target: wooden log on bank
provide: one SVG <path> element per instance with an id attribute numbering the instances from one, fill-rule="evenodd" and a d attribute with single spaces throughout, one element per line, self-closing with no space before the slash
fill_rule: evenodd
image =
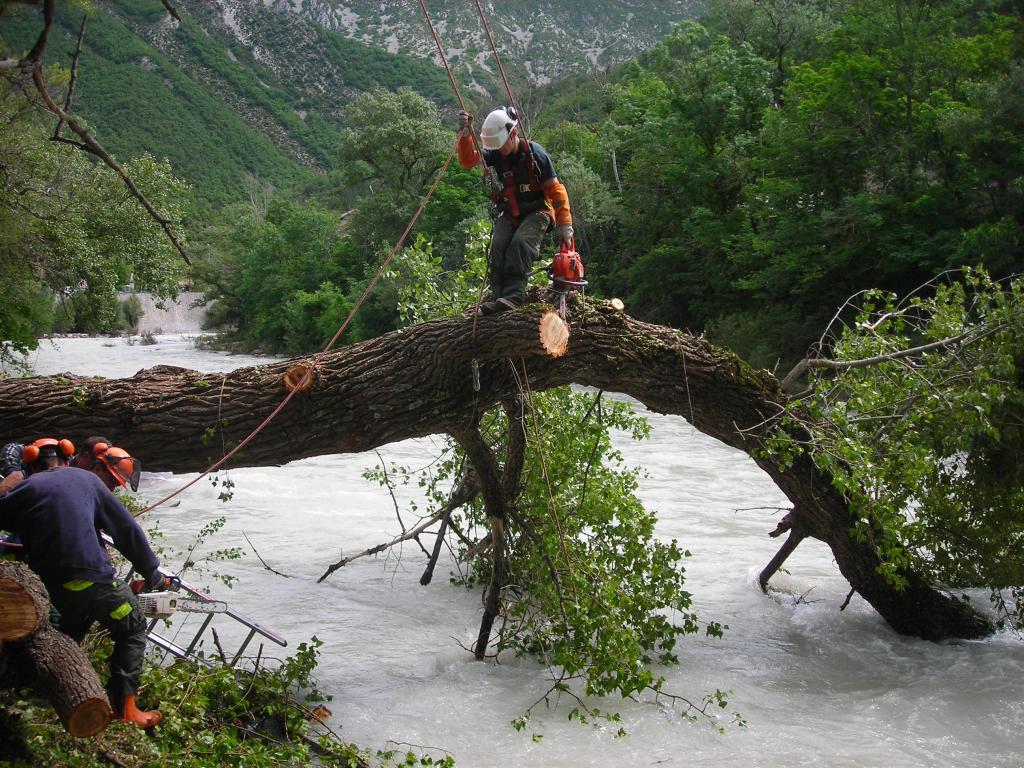
<path id="1" fill-rule="evenodd" d="M 88 737 L 101 733 L 109 723 L 111 712 L 106 694 L 94 668 L 79 646 L 69 637 L 53 628 L 49 620 L 49 599 L 43 584 L 28 567 L 20 563 L 0 563 L 0 638 L 3 642 L 0 651 L 10 663 L 4 666 L 27 684 L 43 693 L 57 712 L 67 732 L 75 737 Z"/>
<path id="2" fill-rule="evenodd" d="M 40 580 L 23 565 L 11 562 L 0 562 L 0 642 L 23 640 L 35 632 L 40 623 L 48 617 L 49 597 Z"/>

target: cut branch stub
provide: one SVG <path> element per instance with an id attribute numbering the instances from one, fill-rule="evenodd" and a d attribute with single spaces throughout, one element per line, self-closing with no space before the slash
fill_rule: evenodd
<path id="1" fill-rule="evenodd" d="M 539 333 L 541 344 L 551 357 L 562 357 L 568 350 L 569 330 L 566 324 L 556 312 L 549 311 L 542 315 L 539 322 Z"/>

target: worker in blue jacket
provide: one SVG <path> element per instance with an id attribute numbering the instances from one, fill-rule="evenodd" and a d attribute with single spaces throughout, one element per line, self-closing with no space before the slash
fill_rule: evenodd
<path id="1" fill-rule="evenodd" d="M 161 712 L 138 710 L 136 702 L 146 642 L 146 621 L 128 584 L 118 579 L 99 535 L 102 530 L 111 536 L 115 546 L 144 578 L 148 588 L 159 588 L 164 582 L 157 558 L 138 523 L 98 477 L 91 472 L 67 465 L 76 450 L 70 441 L 44 437 L 24 447 L 21 460 L 28 477 L 0 499 L 0 528 L 19 534 L 28 565 L 40 576 L 60 617 L 60 630 L 80 642 L 96 621 L 111 635 L 114 647 L 109 660 L 110 676 L 108 691 L 114 713 L 119 718 L 148 729 L 160 722 Z"/>

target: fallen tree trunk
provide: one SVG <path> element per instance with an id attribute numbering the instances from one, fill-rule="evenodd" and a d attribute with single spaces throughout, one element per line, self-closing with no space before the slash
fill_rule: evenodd
<path id="1" fill-rule="evenodd" d="M 631 395 L 654 412 L 680 415 L 700 431 L 749 454 L 789 498 L 801 531 L 828 544 L 844 577 L 899 632 L 929 639 L 981 636 L 990 626 L 963 604 L 940 593 L 910 573 L 908 588 L 898 592 L 878 573 L 879 560 L 870 547 L 851 538 L 852 521 L 847 504 L 806 455 L 785 466 L 760 450 L 787 398 L 777 379 L 766 371 L 755 371 L 733 354 L 699 337 L 633 319 L 608 303 L 573 299 L 571 336 L 565 356 L 549 357 L 538 339 L 538 326 L 549 305 L 530 304 L 515 312 L 475 319 L 467 316 L 424 323 L 303 361 L 287 361 L 211 375 L 165 365 L 144 371 L 131 378 L 106 380 L 66 375 L 0 382 L 0 431 L 7 439 L 102 434 L 130 448 L 150 470 L 200 471 L 220 457 L 219 445 L 235 445 L 253 431 L 286 396 L 285 374 L 300 363 L 311 369 L 312 383 L 232 461 L 232 466 L 269 465 L 319 454 L 364 451 L 402 439 L 444 433 L 458 436 L 474 426 L 481 411 L 518 396 L 524 370 L 534 391 L 573 383 Z M 479 391 L 474 388 L 473 360 L 479 362 Z"/>
<path id="2" fill-rule="evenodd" d="M 79 646 L 71 638 L 52 627 L 49 621 L 49 600 L 44 586 L 32 571 L 20 563 L 1 563 L 0 568 L 0 625 L 4 641 L 1 652 L 11 661 L 5 668 L 29 685 L 40 690 L 50 701 L 68 733 L 77 737 L 93 736 L 105 729 L 111 717 L 107 696 L 94 668 Z"/>

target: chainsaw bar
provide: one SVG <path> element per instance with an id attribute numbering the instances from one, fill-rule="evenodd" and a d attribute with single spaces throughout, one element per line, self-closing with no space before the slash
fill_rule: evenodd
<path id="1" fill-rule="evenodd" d="M 211 600 L 207 601 L 183 598 L 176 592 L 165 591 L 163 592 L 155 592 L 141 593 L 136 596 L 141 610 L 146 615 L 152 617 L 165 617 L 177 612 L 220 613 L 226 612 L 228 608 L 226 602 Z"/>

